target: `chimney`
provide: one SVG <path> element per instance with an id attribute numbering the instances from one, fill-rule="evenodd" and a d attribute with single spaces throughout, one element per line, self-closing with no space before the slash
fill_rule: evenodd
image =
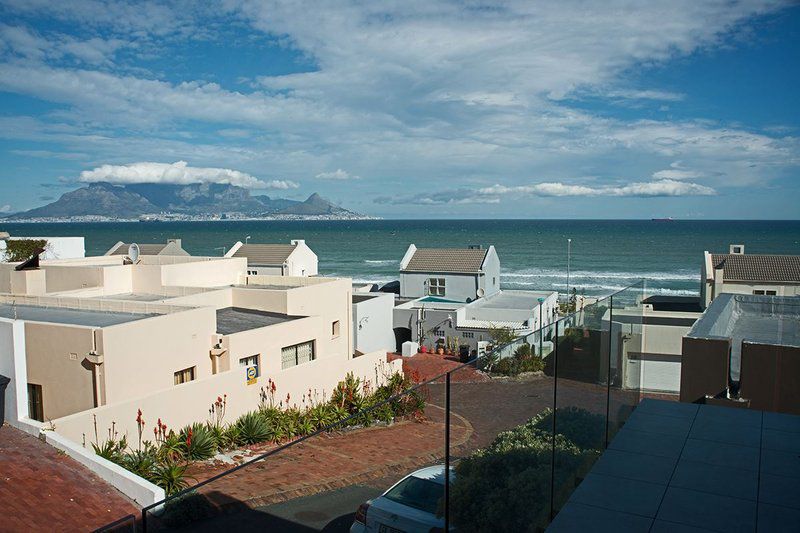
<path id="1" fill-rule="evenodd" d="M 729 247 L 729 254 L 736 255 L 743 255 L 745 249 L 744 244 L 731 244 Z"/>
<path id="2" fill-rule="evenodd" d="M 714 282 L 713 299 L 720 295 L 723 291 L 724 277 L 724 269 L 720 264 L 720 267 L 715 268 L 714 273 Z"/>
<path id="3" fill-rule="evenodd" d="M 468 244 L 468 249 L 473 249 L 480 250 L 484 247 L 480 244 L 470 244 L 469 246 Z"/>
<path id="4" fill-rule="evenodd" d="M 305 245 L 305 240 L 303 239 L 294 239 L 290 241 L 291 245 L 296 246 L 297 246 Z"/>
<path id="5" fill-rule="evenodd" d="M 182 240 L 178 238 L 179 239 L 168 239 L 167 242 L 168 244 L 173 243 L 174 243 L 180 248 L 182 248 Z"/>

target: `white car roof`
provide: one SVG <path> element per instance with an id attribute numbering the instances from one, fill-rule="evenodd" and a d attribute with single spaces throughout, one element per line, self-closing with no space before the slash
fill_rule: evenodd
<path id="1" fill-rule="evenodd" d="M 429 480 L 439 483 L 444 484 L 444 465 L 436 465 L 417 470 L 409 475 L 417 478 Z M 451 470 L 451 481 L 453 477 L 453 473 Z"/>

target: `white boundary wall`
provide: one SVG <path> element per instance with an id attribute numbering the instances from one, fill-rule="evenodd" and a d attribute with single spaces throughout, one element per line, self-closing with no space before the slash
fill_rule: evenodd
<path id="1" fill-rule="evenodd" d="M 143 397 L 110 405 L 106 405 L 53 420 L 57 433 L 76 442 L 86 441 L 88 447 L 94 440 L 94 416 L 96 416 L 99 436 L 101 442 L 113 423 L 119 437 L 126 435 L 129 443 L 134 446 L 138 441 L 138 429 L 135 421 L 138 409 L 142 410 L 145 421 L 143 440 L 152 440 L 153 427 L 159 418 L 171 429 L 177 430 L 190 423 L 209 421 L 209 408 L 218 397 L 227 395 L 227 408 L 224 422 L 231 422 L 246 412 L 256 410 L 260 404 L 262 387 L 267 388 L 268 377 L 276 383 L 275 404 L 290 395 L 292 404 L 302 406 L 302 397 L 311 389 L 318 402 L 330 397 L 334 388 L 350 372 L 363 380 L 368 380 L 375 386 L 382 384 L 385 377 L 402 370 L 402 361 L 386 362 L 386 351 L 379 351 L 343 361 L 340 357 L 324 358 L 283 370 L 272 376 L 262 374 L 254 385 L 247 385 L 246 368 L 240 367 L 205 378 L 171 387 Z"/>

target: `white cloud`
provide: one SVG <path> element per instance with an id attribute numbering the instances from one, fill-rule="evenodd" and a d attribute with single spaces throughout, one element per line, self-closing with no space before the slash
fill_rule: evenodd
<path id="1" fill-rule="evenodd" d="M 700 118 L 675 120 L 656 110 L 663 101 L 676 107 L 693 95 L 642 85 L 630 73 L 727 43 L 758 16 L 781 9 L 786 3 L 775 0 L 643 2 L 633 5 L 626 1 L 534 3 L 524 0 L 473 5 L 435 0 L 410 0 L 400 3 L 365 3 L 345 0 L 335 3 L 226 0 L 227 15 L 250 24 L 258 35 L 241 35 L 252 42 L 280 37 L 280 44 L 305 56 L 312 71 L 281 75 L 247 72 L 252 84 L 210 83 L 198 58 L 189 56 L 183 69 L 143 76 L 121 64 L 126 57 L 111 39 L 131 42 L 140 35 L 167 55 L 174 39 L 200 31 L 195 10 L 152 2 L 136 8 L 118 0 L 51 3 L 44 0 L 7 0 L 4 6 L 30 16 L 77 22 L 74 40 L 86 44 L 64 50 L 61 62 L 40 42 L 43 37 L 32 31 L 14 36 L 18 51 L 12 61 L 0 48 L 0 89 L 56 103 L 54 112 L 38 122 L 21 117 L 0 117 L 0 137 L 58 143 L 65 152 L 89 153 L 92 161 L 120 161 L 135 153 L 150 161 L 172 161 L 185 158 L 202 167 L 229 167 L 252 173 L 265 168 L 289 184 L 307 178 L 308 169 L 332 169 L 317 176 L 323 189 L 352 168 L 368 178 L 348 185 L 371 194 L 400 194 L 409 190 L 428 190 L 437 179 L 449 190 L 469 189 L 445 201 L 456 203 L 483 201 L 476 192 L 482 183 L 501 183 L 504 188 L 529 187 L 530 176 L 549 176 L 532 194 L 543 196 L 604 196 L 698 194 L 728 188 L 770 184 L 799 163 L 800 140 L 786 132 L 761 133 Z M 645 121 L 631 112 L 619 119 L 573 103 L 586 96 L 618 105 L 649 106 Z M 513 201 L 513 194 L 495 194 L 491 200 Z M 615 179 L 575 180 L 588 174 Z M 686 166 L 669 166 L 677 158 Z"/>
<path id="2" fill-rule="evenodd" d="M 698 184 L 664 179 L 659 181 L 647 182 L 637 182 L 619 186 L 594 187 L 566 184 L 558 182 L 546 182 L 532 185 L 514 186 L 510 187 L 497 184 L 492 186 L 479 189 L 479 193 L 487 195 L 501 195 L 520 194 L 544 197 L 572 197 L 613 196 L 622 197 L 626 196 L 643 197 L 703 196 L 715 195 L 716 191 L 712 188 Z"/>
<path id="3" fill-rule="evenodd" d="M 288 180 L 272 180 L 263 184 L 263 188 L 282 190 L 294 189 L 299 188 L 300 185 L 298 183 Z"/>
<path id="4" fill-rule="evenodd" d="M 0 207 L 0 213 L 7 213 L 11 212 L 11 206 L 10 204 L 6 204 L 1 206 Z"/>
<path id="5" fill-rule="evenodd" d="M 266 183 L 246 173 L 235 170 L 220 168 L 205 168 L 191 167 L 184 161 L 178 161 L 172 164 L 149 162 L 139 162 L 126 165 L 112 165 L 106 164 L 91 170 L 81 172 L 79 181 L 88 183 L 99 182 L 106 182 L 118 184 L 158 183 L 173 184 L 211 183 L 228 184 L 248 188 L 270 188 L 285 189 L 292 188 L 295 184 L 291 182 L 276 180 Z"/>
<path id="6" fill-rule="evenodd" d="M 360 176 L 350 174 L 342 169 L 340 168 L 335 171 L 329 172 L 323 172 L 316 175 L 315 178 L 319 179 L 328 180 L 355 180 L 360 179 Z"/>

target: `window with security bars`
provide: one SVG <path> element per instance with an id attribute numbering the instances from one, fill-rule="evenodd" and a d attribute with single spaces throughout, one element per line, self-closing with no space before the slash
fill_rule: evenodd
<path id="1" fill-rule="evenodd" d="M 314 341 L 310 341 L 282 348 L 282 369 L 288 368 L 311 361 L 315 359 L 314 345 Z"/>
<path id="2" fill-rule="evenodd" d="M 195 380 L 195 367 L 191 367 L 180 371 L 174 372 L 174 384 L 176 385 Z"/>
<path id="3" fill-rule="evenodd" d="M 436 296 L 445 296 L 445 278 L 429 278 L 428 283 L 428 294 Z"/>
<path id="4" fill-rule="evenodd" d="M 256 377 L 260 377 L 259 358 L 259 354 L 251 356 L 242 358 L 239 359 L 239 363 L 240 367 L 248 367 L 252 366 L 256 367 Z"/>

